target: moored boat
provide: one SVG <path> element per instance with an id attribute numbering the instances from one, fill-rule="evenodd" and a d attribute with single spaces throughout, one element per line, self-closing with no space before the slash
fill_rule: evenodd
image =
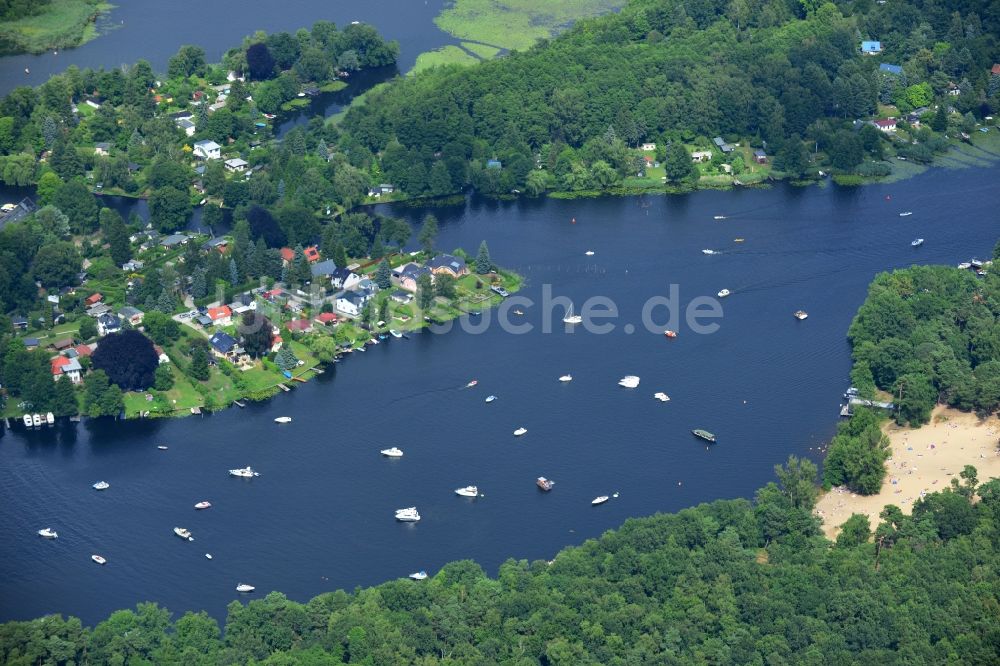
<path id="1" fill-rule="evenodd" d="M 666 337 L 672 339 L 677 338 L 678 334 L 676 331 L 670 330 L 669 329 L 664 331 L 665 338 Z"/>
<path id="2" fill-rule="evenodd" d="M 241 583 L 236 586 L 236 591 L 240 593 L 249 593 L 255 590 L 254 586 L 247 584 Z"/>
<path id="3" fill-rule="evenodd" d="M 658 392 L 654 394 L 654 398 L 662 402 L 668 402 L 670 399 L 668 395 L 662 392 Z"/>
<path id="4" fill-rule="evenodd" d="M 427 572 L 422 570 L 417 572 L 411 573 L 408 577 L 413 580 L 419 581 L 424 580 L 428 577 Z"/>
<path id="5" fill-rule="evenodd" d="M 194 508 L 198 510 L 202 510 L 210 508 L 213 505 L 207 501 L 201 501 L 194 505 Z"/>
<path id="6" fill-rule="evenodd" d="M 718 298 L 723 298 L 729 296 L 731 293 L 729 289 L 724 288 L 717 293 Z"/>
<path id="7" fill-rule="evenodd" d="M 595 498 L 591 501 L 592 506 L 596 506 L 604 503 L 610 500 L 609 496 L 599 496 Z"/>
<path id="8" fill-rule="evenodd" d="M 578 324 L 582 323 L 582 316 L 573 314 L 573 305 L 570 305 L 568 310 L 562 321 L 567 324 Z"/>
<path id="9" fill-rule="evenodd" d="M 274 419 L 274 423 L 285 424 L 292 422 L 292 418 L 287 416 L 282 416 Z"/>
<path id="10" fill-rule="evenodd" d="M 478 497 L 479 491 L 477 486 L 468 486 L 461 488 L 459 488 L 454 491 L 457 495 L 465 497 Z"/>
<path id="11" fill-rule="evenodd" d="M 804 320 L 808 317 L 808 313 L 803 310 L 798 310 L 793 315 L 796 319 L 800 320 Z"/>
<path id="12" fill-rule="evenodd" d="M 554 486 L 555 482 L 551 480 L 544 477 L 538 477 L 536 481 L 536 485 L 542 490 L 547 492 L 551 490 Z"/>
<path id="13" fill-rule="evenodd" d="M 92 554 L 91 559 L 96 563 L 100 565 L 105 565 L 107 561 L 103 556 L 96 554 Z"/>
<path id="14" fill-rule="evenodd" d="M 255 477 L 260 475 L 256 472 L 249 466 L 245 468 L 230 469 L 228 473 L 232 476 L 244 478 L 250 478 Z"/>
<path id="15" fill-rule="evenodd" d="M 523 435 L 527 433 L 527 429 L 523 427 L 520 427 L 513 432 L 514 436 L 518 436 L 518 437 Z"/>
<path id="16" fill-rule="evenodd" d="M 179 537 L 186 540 L 193 540 L 192 534 L 188 529 L 180 527 L 175 527 L 173 530 L 174 534 Z"/>
<path id="17" fill-rule="evenodd" d="M 569 382 L 573 379 L 572 375 L 568 374 L 561 376 L 559 379 L 560 382 Z"/>
<path id="18" fill-rule="evenodd" d="M 395 513 L 395 520 L 402 522 L 418 522 L 421 518 L 415 506 L 410 508 L 397 509 Z"/>
<path id="19" fill-rule="evenodd" d="M 32 424 L 34 427 L 38 427 L 42 425 L 43 421 L 41 414 L 36 413 L 32 415 Z"/>
<path id="20" fill-rule="evenodd" d="M 45 529 L 38 530 L 37 534 L 42 537 L 48 539 L 54 539 L 58 538 L 58 533 L 51 528 L 43 528 Z"/>
<path id="21" fill-rule="evenodd" d="M 30 414 L 24 414 L 22 418 L 23 422 L 26 427 L 32 427 L 32 419 Z"/>
<path id="22" fill-rule="evenodd" d="M 619 380 L 618 385 L 627 388 L 636 388 L 640 382 L 640 377 L 632 375 L 628 375 Z"/>
<path id="23" fill-rule="evenodd" d="M 52 426 L 55 422 L 55 418 L 53 413 L 51 412 L 47 412 L 45 416 L 46 423 Z"/>
<path id="24" fill-rule="evenodd" d="M 402 450 L 395 446 L 390 448 L 386 449 L 380 451 L 381 455 L 388 457 L 401 457 L 404 455 Z"/>
<path id="25" fill-rule="evenodd" d="M 394 329 L 390 329 L 389 333 L 395 338 L 402 338 L 403 334 L 399 331 Z"/>
<path id="26" fill-rule="evenodd" d="M 110 487 L 109 483 L 105 481 L 99 481 L 91 486 L 96 490 L 100 491 L 105 490 Z"/>
<path id="27" fill-rule="evenodd" d="M 697 437 L 712 443 L 716 442 L 716 436 L 712 433 L 708 431 L 701 429 L 696 429 L 691 432 Z"/>

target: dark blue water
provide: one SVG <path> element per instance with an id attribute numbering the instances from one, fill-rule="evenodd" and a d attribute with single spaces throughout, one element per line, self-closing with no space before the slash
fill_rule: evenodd
<path id="1" fill-rule="evenodd" d="M 328 20 L 344 26 L 355 20 L 374 25 L 385 38 L 399 40 L 401 47 L 400 70 L 409 70 L 421 52 L 457 42 L 432 22 L 443 7 L 443 0 L 368 0 L 361 2 L 318 0 L 214 0 L 208 3 L 201 0 L 122 0 L 100 23 L 102 36 L 78 48 L 43 54 L 0 57 L 0 95 L 5 95 L 18 85 L 38 85 L 72 65 L 108 69 L 146 58 L 158 72 L 165 72 L 169 58 L 185 43 L 204 47 L 210 62 L 219 62 L 226 49 L 239 45 L 244 37 L 262 29 L 272 32 L 287 31 L 294 33 L 299 28 L 309 28 L 316 20 Z"/>
<path id="2" fill-rule="evenodd" d="M 345 360 L 316 381 L 262 404 L 200 418 L 153 422 L 88 422 L 27 433 L 18 425 L 0 441 L 0 621 L 62 611 L 93 622 L 142 600 L 155 600 L 175 611 L 204 609 L 221 618 L 240 581 L 302 601 L 327 590 L 372 584 L 461 558 L 474 558 L 492 572 L 506 558 L 550 559 L 559 549 L 620 525 L 626 519 L 724 497 L 750 497 L 789 454 L 808 455 L 833 433 L 850 363 L 845 332 L 875 273 L 913 263 L 953 263 L 989 253 L 998 235 L 998 168 L 932 172 L 903 183 L 845 190 L 836 187 L 700 193 L 687 196 L 503 203 L 472 201 L 463 207 L 436 211 L 442 221 L 439 248 L 474 248 L 485 238 L 496 261 L 527 276 L 522 294 L 538 301 L 546 285 L 579 303 L 598 294 L 612 298 L 621 312 L 613 334 L 511 334 L 493 325 L 480 335 L 454 331 L 391 341 Z M 730 288 L 717 334 L 695 336 L 683 323 L 674 342 L 657 333 L 625 332 L 649 297 L 666 293 L 670 284 L 678 284 L 682 301 Z M 417 505 L 424 519 L 414 526 L 394 523 L 393 509 Z M 709 450 L 689 434 L 698 426 L 714 431 L 720 442 Z M 228 478 L 227 469 L 252 464 L 262 475 L 250 481 Z M 477 484 L 486 497 L 470 501 L 453 495 L 455 487 Z M 377 451 L 395 444 L 406 452 L 401 460 L 384 460 Z M 555 490 L 543 495 L 533 484 L 540 474 L 556 480 Z M 636 391 L 615 385 L 625 373 L 642 376 Z M 171 533 L 174 525 L 192 529 L 196 542 L 183 542 Z M 591 498 L 617 490 L 621 497 L 592 509 Z M 58 541 L 43 541 L 34 532 L 49 525 L 59 531 Z M 536 305 L 522 319 L 537 325 L 542 321 Z M 89 485 L 103 478 L 112 486 L 98 494 Z M 104 568 L 89 561 L 95 551 L 110 560 Z M 207 498 L 214 507 L 197 513 L 193 504 Z M 295 418 L 287 427 L 271 422 L 279 414 Z M 801 307 L 811 314 L 805 323 L 791 317 Z M 666 405 L 652 399 L 657 390 L 672 396 Z M 909 242 L 919 235 L 928 241 L 915 251 Z M 703 247 L 724 250 L 720 256 L 702 256 Z M 523 424 L 529 434 L 515 439 L 511 432 Z M 557 381 L 567 371 L 575 377 L 569 385 Z"/>

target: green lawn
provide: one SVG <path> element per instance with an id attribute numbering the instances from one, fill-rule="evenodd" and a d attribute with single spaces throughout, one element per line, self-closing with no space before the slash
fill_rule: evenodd
<path id="1" fill-rule="evenodd" d="M 112 9 L 113 5 L 92 0 L 52 0 L 49 6 L 41 13 L 14 21 L 0 23 L 0 42 L 7 53 L 27 52 L 32 53 L 40 53 L 53 49 L 78 46 L 96 37 L 97 33 L 93 24 L 98 14 Z"/>
<path id="2" fill-rule="evenodd" d="M 437 66 L 454 64 L 469 65 L 477 63 L 478 59 L 457 46 L 449 45 L 438 49 L 422 53 L 418 57 L 416 63 L 409 73 L 412 74 L 422 70 Z"/>

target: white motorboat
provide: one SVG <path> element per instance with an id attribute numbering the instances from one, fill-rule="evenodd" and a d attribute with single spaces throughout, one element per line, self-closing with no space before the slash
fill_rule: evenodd
<path id="1" fill-rule="evenodd" d="M 636 388 L 640 382 L 640 377 L 632 375 L 628 375 L 619 380 L 618 385 L 627 388 Z"/>
<path id="2" fill-rule="evenodd" d="M 670 399 L 668 395 L 662 392 L 658 392 L 654 394 L 654 398 L 662 402 L 668 402 Z"/>
<path id="3" fill-rule="evenodd" d="M 408 576 L 410 579 L 418 581 L 425 580 L 428 576 L 427 572 L 422 570 L 421 571 L 412 573 Z"/>
<path id="4" fill-rule="evenodd" d="M 190 530 L 180 527 L 176 527 L 172 530 L 177 536 L 181 538 L 189 541 L 193 541 L 193 538 L 191 534 Z"/>
<path id="5" fill-rule="evenodd" d="M 100 481 L 92 485 L 93 489 L 100 491 L 105 490 L 110 487 L 109 483 L 105 481 Z"/>
<path id="6" fill-rule="evenodd" d="M 206 559 L 212 560 L 213 558 L 213 557 L 210 552 L 205 554 Z"/>
<path id="7" fill-rule="evenodd" d="M 619 496 L 619 492 L 614 492 L 612 496 L 614 498 L 618 498 Z"/>
<path id="8" fill-rule="evenodd" d="M 573 314 L 573 305 L 570 305 L 568 310 L 562 321 L 567 324 L 578 324 L 582 323 L 582 316 Z"/>
<path id="9" fill-rule="evenodd" d="M 513 432 L 514 436 L 518 436 L 518 437 L 523 435 L 527 433 L 527 429 L 523 427 L 519 427 Z"/>
<path id="10" fill-rule="evenodd" d="M 51 528 L 45 528 L 38 531 L 37 534 L 42 537 L 48 539 L 54 539 L 58 538 L 58 533 Z"/>
<path id="11" fill-rule="evenodd" d="M 911 246 L 913 247 L 917 247 L 921 246 L 924 242 L 924 238 L 916 238 L 911 242 Z"/>
<path id="12" fill-rule="evenodd" d="M 498 396 L 493 395 L 489 395 L 485 400 L 486 403 L 490 403 L 496 400 Z"/>
<path id="13" fill-rule="evenodd" d="M 554 487 L 555 483 L 553 480 L 548 479 L 544 477 L 538 477 L 536 480 L 536 485 L 542 490 L 548 492 Z"/>
<path id="14" fill-rule="evenodd" d="M 251 467 L 249 466 L 245 468 L 231 469 L 230 468 L 229 473 L 232 476 L 244 478 L 250 478 L 254 477 L 259 476 L 259 473 L 253 471 Z"/>
<path id="15" fill-rule="evenodd" d="M 730 291 L 730 290 L 724 288 L 717 293 L 718 298 L 723 298 L 729 296 L 731 292 Z"/>
<path id="16" fill-rule="evenodd" d="M 51 412 L 47 412 L 45 416 L 46 423 L 52 426 L 55 422 L 55 418 L 53 413 Z"/>
<path id="17" fill-rule="evenodd" d="M 800 321 L 808 318 L 808 313 L 803 310 L 799 310 L 795 312 L 793 316 Z"/>
<path id="18" fill-rule="evenodd" d="M 43 421 L 41 414 L 36 413 L 32 415 L 32 424 L 34 427 L 38 427 L 42 425 Z"/>
<path id="19" fill-rule="evenodd" d="M 713 219 L 718 220 L 722 220 L 726 219 L 726 216 L 724 215 L 715 215 Z"/>
<path id="20" fill-rule="evenodd" d="M 201 501 L 194 505 L 195 510 L 202 510 L 210 508 L 212 505 L 209 501 Z"/>
<path id="21" fill-rule="evenodd" d="M 390 329 L 389 333 L 395 338 L 402 338 L 403 336 L 402 332 L 399 331 L 394 329 Z"/>
<path id="22" fill-rule="evenodd" d="M 903 211 L 905 212 L 900 212 L 899 215 L 901 217 L 905 217 L 909 216 L 913 214 L 912 211 Z"/>
<path id="23" fill-rule="evenodd" d="M 289 423 L 292 421 L 292 417 L 282 416 L 274 419 L 274 423 L 285 424 Z"/>
<path id="24" fill-rule="evenodd" d="M 610 499 L 609 496 L 599 496 L 595 498 L 591 501 L 592 506 L 596 506 L 602 504 L 606 502 Z"/>
<path id="25" fill-rule="evenodd" d="M 479 493 L 477 486 L 468 486 L 454 490 L 456 495 L 466 497 L 478 497 Z"/>
<path id="26" fill-rule="evenodd" d="M 959 264 L 958 264 L 957 268 L 964 270 L 969 269 L 971 268 L 972 264 L 969 262 L 963 262 Z"/>
<path id="27" fill-rule="evenodd" d="M 25 414 L 22 418 L 23 422 L 26 427 L 31 427 L 32 425 L 32 419 L 30 414 Z"/>
<path id="28" fill-rule="evenodd" d="M 560 382 L 569 382 L 573 379 L 572 375 L 568 374 L 561 376 L 559 379 Z"/>
<path id="29" fill-rule="evenodd" d="M 714 255 L 718 253 L 714 250 L 710 249 L 704 249 L 703 248 L 702 253 L 706 255 Z"/>
<path id="30" fill-rule="evenodd" d="M 158 445 L 157 448 L 159 450 L 164 450 L 162 451 L 168 450 L 168 446 L 164 445 Z"/>
<path id="31" fill-rule="evenodd" d="M 401 457 L 404 455 L 402 450 L 395 446 L 390 448 L 379 451 L 383 456 L 396 458 Z"/>
<path id="32" fill-rule="evenodd" d="M 249 593 L 255 590 L 254 586 L 247 584 L 241 583 L 236 586 L 236 591 L 240 593 Z"/>
<path id="33" fill-rule="evenodd" d="M 92 554 L 91 559 L 96 563 L 100 565 L 105 565 L 108 560 L 100 555 L 96 554 Z"/>
<path id="34" fill-rule="evenodd" d="M 400 509 L 396 510 L 395 515 L 396 520 L 402 522 L 416 522 L 420 520 L 420 516 L 415 506 L 408 508 Z"/>
<path id="35" fill-rule="evenodd" d="M 594 256 L 595 252 L 591 250 L 589 250 L 585 252 L 586 257 L 587 256 Z"/>

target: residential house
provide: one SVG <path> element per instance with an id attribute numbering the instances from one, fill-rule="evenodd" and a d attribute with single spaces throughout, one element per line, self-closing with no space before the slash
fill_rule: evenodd
<path id="1" fill-rule="evenodd" d="M 12 322 L 14 329 L 18 330 L 23 331 L 27 329 L 28 323 L 27 318 L 20 316 L 15 316 L 12 318 Z"/>
<path id="2" fill-rule="evenodd" d="M 876 55 L 882 53 L 882 45 L 880 41 L 862 41 L 860 48 L 861 53 L 867 55 Z"/>
<path id="3" fill-rule="evenodd" d="M 160 346 L 154 344 L 154 350 L 158 357 L 158 364 L 161 365 L 171 362 L 169 357 Z"/>
<path id="4" fill-rule="evenodd" d="M 248 312 L 255 311 L 257 308 L 256 301 L 250 293 L 244 293 L 237 296 L 232 303 L 229 304 L 229 307 L 235 315 L 242 315 Z"/>
<path id="5" fill-rule="evenodd" d="M 204 328 L 211 326 L 213 322 L 211 318 L 206 314 L 201 314 L 194 318 L 194 321 L 199 325 Z"/>
<path id="6" fill-rule="evenodd" d="M 144 266 L 144 262 L 136 259 L 132 259 L 122 265 L 122 270 L 126 272 L 136 272 L 142 270 Z"/>
<path id="7" fill-rule="evenodd" d="M 112 333 L 119 332 L 122 327 L 122 323 L 118 316 L 108 313 L 100 315 L 97 319 L 98 334 L 102 337 Z"/>
<path id="8" fill-rule="evenodd" d="M 206 314 L 216 326 L 229 326 L 232 322 L 232 311 L 230 307 L 226 305 L 208 309 Z"/>
<path id="9" fill-rule="evenodd" d="M 346 268 L 337 268 L 330 277 L 332 286 L 336 289 L 349 290 L 355 288 L 361 280 L 361 276 Z"/>
<path id="10" fill-rule="evenodd" d="M 108 142 L 97 142 L 94 146 L 94 155 L 106 157 L 110 154 L 111 144 Z"/>
<path id="11" fill-rule="evenodd" d="M 52 348 L 59 352 L 62 352 L 66 350 L 71 349 L 75 346 L 73 338 L 63 338 L 59 339 L 52 343 Z"/>
<path id="12" fill-rule="evenodd" d="M 283 344 L 283 340 L 281 336 L 277 334 L 273 334 L 271 345 L 271 352 L 274 353 L 278 352 L 281 348 Z"/>
<path id="13" fill-rule="evenodd" d="M 368 278 L 363 278 L 356 286 L 355 291 L 363 296 L 368 300 L 372 299 L 378 293 L 379 289 L 376 283 L 372 280 Z"/>
<path id="14" fill-rule="evenodd" d="M 410 303 L 413 299 L 413 295 L 407 291 L 397 290 L 392 293 L 390 297 L 394 302 L 405 305 Z"/>
<path id="15" fill-rule="evenodd" d="M 94 293 L 85 299 L 84 304 L 89 307 L 95 305 L 103 300 L 103 295 L 100 293 Z"/>
<path id="16" fill-rule="evenodd" d="M 86 310 L 86 314 L 91 317 L 97 318 L 112 311 L 111 308 L 105 304 L 100 303 L 91 307 Z"/>
<path id="17" fill-rule="evenodd" d="M 754 149 L 753 152 L 753 157 L 755 162 L 759 164 L 766 164 L 768 159 L 766 154 L 764 150 L 760 149 Z"/>
<path id="18" fill-rule="evenodd" d="M 320 258 L 320 254 L 319 250 L 317 246 L 314 245 L 304 248 L 303 253 L 306 259 L 311 263 L 318 261 Z"/>
<path id="19" fill-rule="evenodd" d="M 164 238 L 160 241 L 160 245 L 169 249 L 188 243 L 189 237 L 184 234 L 173 234 Z"/>
<path id="20" fill-rule="evenodd" d="M 125 306 L 120 309 L 118 314 L 133 327 L 137 327 L 141 325 L 144 318 L 144 312 L 132 306 Z"/>
<path id="21" fill-rule="evenodd" d="M 183 118 L 175 120 L 175 124 L 179 129 L 183 130 L 186 136 L 189 137 L 193 136 L 196 130 L 196 126 L 194 122 L 187 118 Z"/>
<path id="22" fill-rule="evenodd" d="M 961 93 L 960 87 L 953 82 L 949 82 L 947 88 L 947 94 L 950 96 L 959 96 Z"/>
<path id="23" fill-rule="evenodd" d="M 314 320 L 318 323 L 327 327 L 331 326 L 336 325 L 338 319 L 336 314 L 331 312 L 321 312 Z"/>
<path id="24" fill-rule="evenodd" d="M 730 144 L 727 143 L 720 137 L 713 138 L 713 143 L 725 154 L 732 152 L 735 148 Z"/>
<path id="25" fill-rule="evenodd" d="M 420 266 L 415 263 L 411 262 L 402 266 L 398 267 L 393 271 L 397 277 L 400 287 L 411 292 L 417 292 L 417 281 L 420 276 L 424 274 L 431 274 L 431 270 L 424 266 Z"/>
<path id="26" fill-rule="evenodd" d="M 322 278 L 331 278 L 337 271 L 336 265 L 331 259 L 327 259 L 314 264 L 310 268 L 313 279 Z"/>
<path id="27" fill-rule="evenodd" d="M 291 332 L 308 333 L 312 331 L 312 323 L 307 319 L 294 319 L 287 322 L 286 327 Z"/>
<path id="28" fill-rule="evenodd" d="M 368 300 L 363 295 L 356 292 L 351 292 L 336 299 L 336 309 L 342 313 L 354 317 L 359 316 Z"/>
<path id="29" fill-rule="evenodd" d="M 196 142 L 193 146 L 193 154 L 197 157 L 204 159 L 221 159 L 221 146 L 212 140 L 203 140 Z"/>
<path id="30" fill-rule="evenodd" d="M 225 161 L 225 169 L 231 172 L 244 172 L 249 164 L 244 160 L 240 158 L 232 158 Z"/>
<path id="31" fill-rule="evenodd" d="M 886 63 L 882 63 L 878 66 L 880 71 L 895 75 L 900 75 L 902 72 L 902 67 L 898 65 Z"/>
<path id="32" fill-rule="evenodd" d="M 369 191 L 369 196 L 379 197 L 377 196 L 392 194 L 394 191 L 394 185 L 390 184 L 383 183 L 374 188 Z"/>
<path id="33" fill-rule="evenodd" d="M 233 363 L 237 363 L 242 362 L 246 358 L 244 349 L 238 344 L 237 340 L 224 331 L 217 331 L 209 338 L 209 345 L 213 355 L 218 358 L 227 360 Z"/>
<path id="34" fill-rule="evenodd" d="M 77 345 L 74 349 L 78 357 L 90 357 L 96 347 L 96 343 L 94 344 L 83 344 Z"/>
<path id="35" fill-rule="evenodd" d="M 68 378 L 73 384 L 79 384 L 82 380 L 82 375 L 83 369 L 78 360 L 74 358 L 71 358 L 61 355 L 51 359 L 51 372 L 53 376 L 53 380 L 57 381 L 64 376 Z"/>
<path id="36" fill-rule="evenodd" d="M 892 118 L 887 119 L 880 119 L 873 121 L 873 124 L 881 131 L 885 133 L 896 133 L 897 125 L 896 119 Z"/>
<path id="37" fill-rule="evenodd" d="M 457 278 L 469 274 L 469 271 L 464 260 L 449 254 L 441 254 L 430 260 L 427 265 L 434 275 L 447 274 Z"/>
<path id="38" fill-rule="evenodd" d="M 498 169 L 496 170 L 502 169 L 502 165 L 501 161 L 494 158 L 495 159 L 489 159 L 486 164 L 486 168 L 491 169 Z"/>
<path id="39" fill-rule="evenodd" d="M 215 237 L 206 242 L 200 247 L 205 251 L 215 250 L 223 254 L 227 251 L 229 241 L 224 237 Z"/>
<path id="40" fill-rule="evenodd" d="M 693 162 L 698 163 L 705 162 L 709 162 L 712 160 L 713 152 L 711 151 L 694 151 L 691 155 Z"/>
<path id="41" fill-rule="evenodd" d="M 1000 76 L 1000 64 L 993 64 L 993 65 L 990 71 L 992 76 Z"/>
<path id="42" fill-rule="evenodd" d="M 656 143 L 646 142 L 641 145 L 640 148 L 643 152 L 652 152 L 656 150 Z"/>
<path id="43" fill-rule="evenodd" d="M 25 346 L 28 351 L 36 349 L 39 346 L 40 342 L 38 338 L 24 338 L 23 343 Z"/>

